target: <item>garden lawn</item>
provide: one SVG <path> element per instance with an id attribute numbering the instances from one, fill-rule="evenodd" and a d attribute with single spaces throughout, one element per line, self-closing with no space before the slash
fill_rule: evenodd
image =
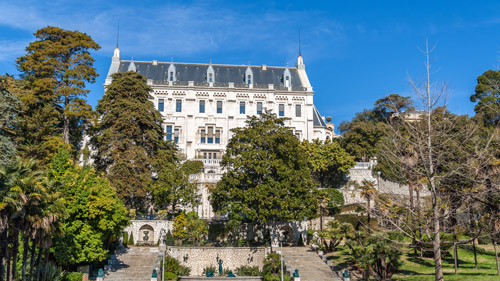
<path id="1" fill-rule="evenodd" d="M 444 280 L 448 281 L 463 280 L 463 281 L 476 280 L 487 281 L 500 280 L 496 270 L 495 256 L 491 245 L 481 245 L 477 247 L 477 252 L 478 268 L 474 269 L 474 257 L 471 245 L 463 245 L 458 248 L 459 265 L 457 274 L 454 273 L 454 261 L 453 256 L 449 254 L 443 261 Z M 393 276 L 392 280 L 417 281 L 435 280 L 434 275 L 434 263 L 432 258 L 415 259 L 413 256 L 413 250 L 405 247 L 404 246 L 402 258 L 404 262 L 398 273 Z M 345 246 L 340 246 L 331 258 L 334 264 L 341 268 L 346 268 L 349 263 L 350 257 Z"/>

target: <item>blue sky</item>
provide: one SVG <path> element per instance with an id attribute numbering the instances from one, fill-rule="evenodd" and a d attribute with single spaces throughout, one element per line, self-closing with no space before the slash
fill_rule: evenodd
<path id="1" fill-rule="evenodd" d="M 31 33 L 44 26 L 50 25 L 85 32 L 103 47 L 94 54 L 100 76 L 96 84 L 90 85 L 89 103 L 95 106 L 103 93 L 103 84 L 116 42 L 117 23 L 120 19 L 120 50 L 123 59 L 150 60 L 208 63 L 211 58 L 214 63 L 266 65 L 283 66 L 287 64 L 295 65 L 298 49 L 298 30 L 302 30 L 302 53 L 309 77 L 315 91 L 315 103 L 321 114 L 332 117 L 335 124 L 351 119 L 355 113 L 371 107 L 377 99 L 393 93 L 408 95 L 412 93 L 406 77 L 408 73 L 417 80 L 424 77 L 424 58 L 417 47 L 423 47 L 426 37 L 436 48 L 433 54 L 434 80 L 447 84 L 449 109 L 456 113 L 473 115 L 473 105 L 468 99 L 474 91 L 477 76 L 489 69 L 497 69 L 500 43 L 500 3 L 496 1 L 426 1 L 271 1 L 264 0 L 244 1 L 135 1 L 129 0 L 87 1 L 22 1 L 0 0 L 0 73 L 16 74 L 15 59 L 24 54 L 24 49 L 34 38 Z"/>

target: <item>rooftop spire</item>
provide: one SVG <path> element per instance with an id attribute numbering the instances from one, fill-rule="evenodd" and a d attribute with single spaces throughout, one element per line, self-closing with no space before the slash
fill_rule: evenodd
<path id="1" fill-rule="evenodd" d="M 301 56 L 301 31 L 299 28 L 299 56 Z"/>
<path id="2" fill-rule="evenodd" d="M 117 34 L 116 47 L 117 49 L 119 46 L 119 34 L 120 20 L 118 20 Z"/>

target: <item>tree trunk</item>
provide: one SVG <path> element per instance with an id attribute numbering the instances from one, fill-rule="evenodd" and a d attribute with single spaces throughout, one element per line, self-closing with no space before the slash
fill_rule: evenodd
<path id="1" fill-rule="evenodd" d="M 474 238 L 472 242 L 473 243 L 473 247 L 474 259 L 475 269 L 477 269 L 477 257 L 476 242 L 476 238 Z"/>
<path id="2" fill-rule="evenodd" d="M 493 239 L 493 243 L 495 255 L 497 271 L 497 273 L 500 277 L 500 272 L 499 261 L 497 247 L 497 243 L 496 239 Z"/>
<path id="3" fill-rule="evenodd" d="M 455 239 L 454 246 L 454 268 L 455 274 L 457 274 L 458 268 L 458 255 L 456 239 L 455 237 L 456 237 L 454 234 L 454 241 Z"/>
<path id="4" fill-rule="evenodd" d="M 43 269 L 44 267 L 43 273 L 42 281 L 48 281 L 46 280 L 47 276 L 48 266 L 48 262 L 50 251 L 49 252 L 50 248 L 48 247 L 44 249 L 45 253 L 44 254 L 44 260 L 43 265 L 44 263 Z"/>
<path id="5" fill-rule="evenodd" d="M 431 190 L 433 213 L 434 233 L 433 250 L 434 254 L 435 270 L 435 281 L 444 281 L 442 266 L 441 251 L 440 229 L 439 212 L 439 208 L 437 200 L 436 188 L 434 184 L 434 180 L 435 179 L 431 178 Z"/>
<path id="6" fill-rule="evenodd" d="M 11 256 L 10 252 L 7 245 L 6 250 L 6 281 L 10 281 L 10 276 L 11 276 L 10 272 L 11 264 L 10 256 Z"/>
<path id="7" fill-rule="evenodd" d="M 34 237 L 36 238 L 34 240 L 33 238 L 31 250 L 30 265 L 30 270 L 29 277 L 30 275 L 30 280 L 35 280 L 33 277 L 35 265 L 36 257 L 36 251 L 38 239 L 38 235 Z"/>
<path id="8" fill-rule="evenodd" d="M 17 228 L 14 228 L 13 239 L 13 245 L 12 264 L 12 280 L 16 280 L 17 270 L 17 258 L 19 250 L 19 228 L 15 227 Z"/>
<path id="9" fill-rule="evenodd" d="M 320 231 L 323 231 L 323 208 L 320 204 Z"/>
<path id="10" fill-rule="evenodd" d="M 413 233 L 412 242 L 414 250 L 414 255 L 416 258 L 417 253 L 416 240 L 416 225 L 414 212 L 415 212 L 413 193 L 414 195 L 414 185 L 413 180 L 410 179 L 408 187 L 409 189 L 410 210 L 411 228 L 411 229 Z"/>
<path id="11" fill-rule="evenodd" d="M 40 246 L 39 249 L 38 255 L 36 263 L 36 271 L 34 280 L 38 281 L 39 279 L 40 281 L 40 277 L 42 266 L 43 266 L 41 260 L 42 260 L 42 256 L 43 250 L 42 246 Z"/>
<path id="12" fill-rule="evenodd" d="M 22 268 L 22 281 L 25 281 L 26 279 L 26 273 L 27 263 L 29 252 L 29 236 L 26 232 L 24 235 L 23 253 Z"/>
<path id="13" fill-rule="evenodd" d="M 0 281 L 4 281 L 5 275 L 5 267 L 4 265 L 6 261 L 7 251 L 7 244 L 8 246 L 7 239 L 7 228 L 6 226 L 2 232 L 1 231 L 0 238 Z"/>
<path id="14" fill-rule="evenodd" d="M 370 194 L 368 194 L 367 199 L 367 214 L 368 234 L 372 233 L 371 232 L 371 201 Z"/>
<path id="15" fill-rule="evenodd" d="M 416 206 L 417 218 L 419 218 L 417 223 L 417 227 L 416 234 L 419 240 L 420 238 L 421 240 L 421 231 L 422 227 L 420 217 L 421 219 L 421 213 L 420 194 L 420 189 L 418 186 L 415 188 L 416 198 Z M 421 245 L 419 245 L 420 258 L 423 258 L 423 250 Z"/>

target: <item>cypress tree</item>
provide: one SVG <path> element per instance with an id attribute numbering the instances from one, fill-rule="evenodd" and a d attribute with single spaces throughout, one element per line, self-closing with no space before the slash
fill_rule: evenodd
<path id="1" fill-rule="evenodd" d="M 150 93 L 153 89 L 146 84 L 146 78 L 142 75 L 135 72 L 116 73 L 112 76 L 113 80 L 106 90 L 105 94 L 97 106 L 97 111 L 100 115 L 100 119 L 93 129 L 93 136 L 91 142 L 96 151 L 95 160 L 96 168 L 106 173 L 108 178 L 117 190 L 119 197 L 130 207 L 140 209 L 144 207 L 144 200 L 152 180 L 152 175 L 155 171 L 155 165 L 158 161 L 158 156 L 175 162 L 175 147 L 164 139 L 161 114 L 155 109 Z"/>

